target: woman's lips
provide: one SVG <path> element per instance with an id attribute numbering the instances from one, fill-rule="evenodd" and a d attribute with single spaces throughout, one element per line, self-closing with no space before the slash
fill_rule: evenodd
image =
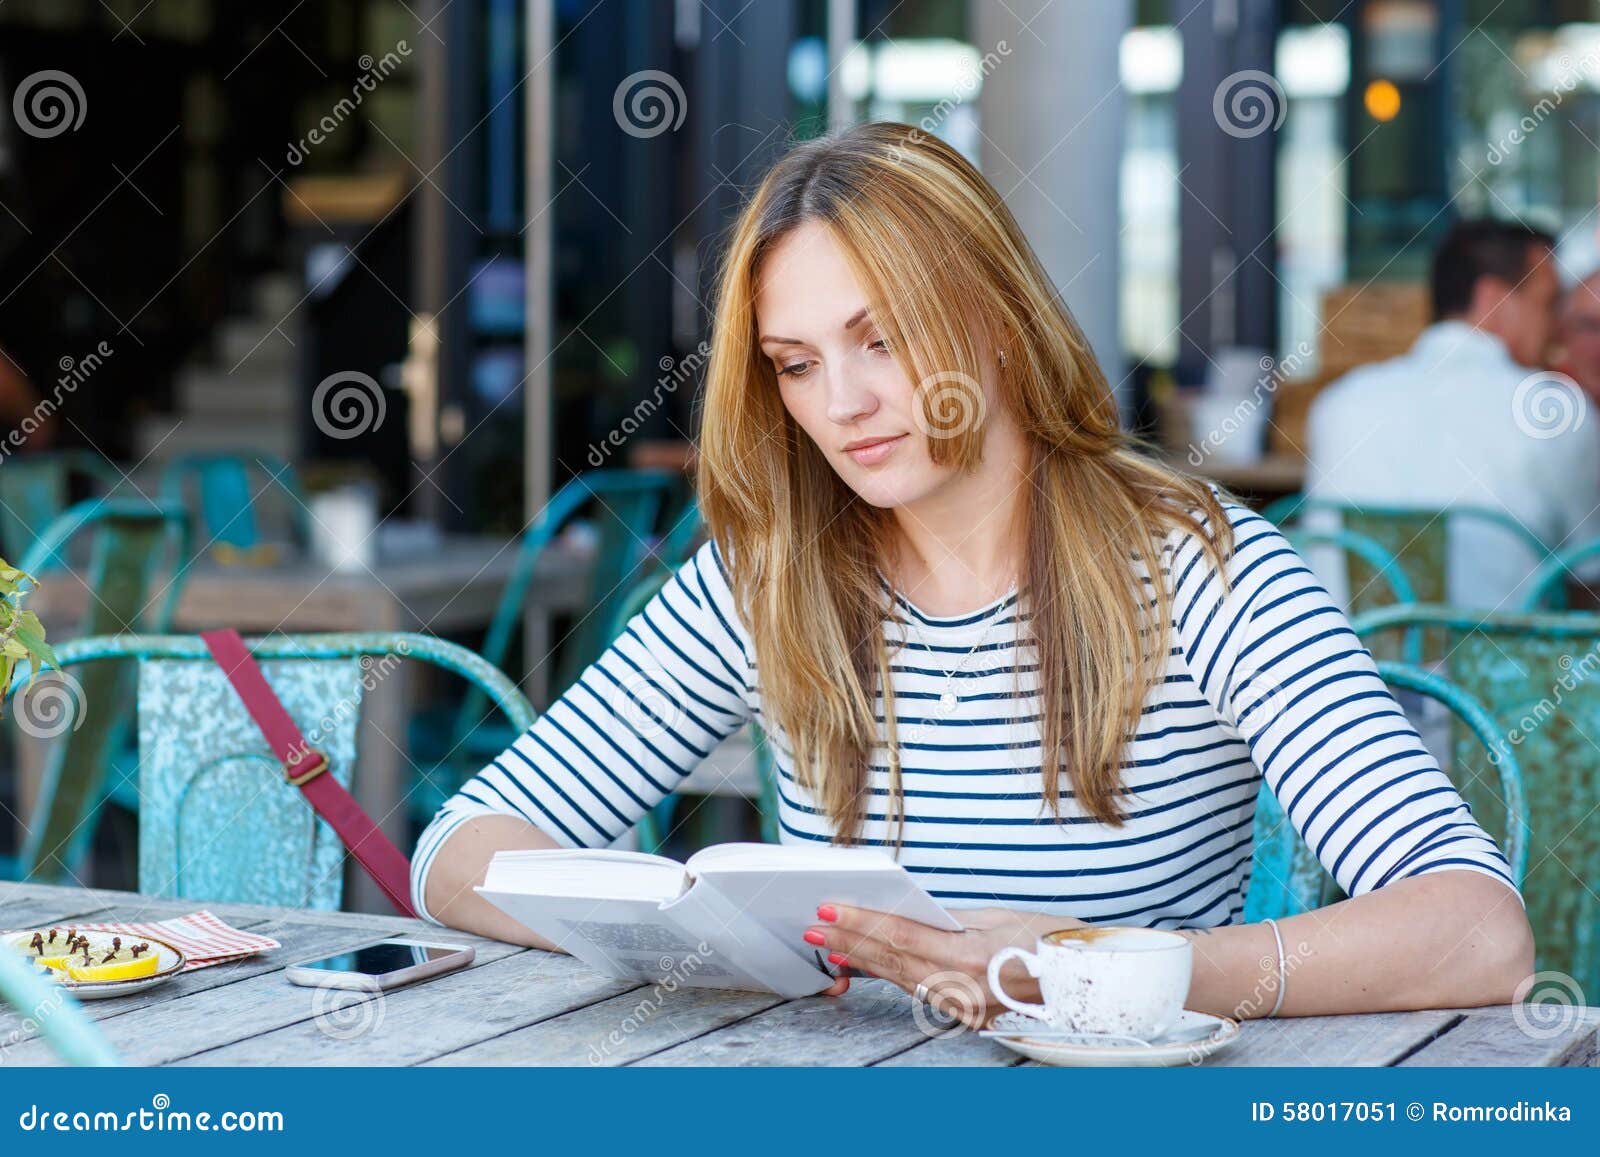
<path id="1" fill-rule="evenodd" d="M 887 459 L 904 440 L 907 435 L 904 434 L 880 441 L 861 447 L 845 451 L 858 465 L 865 466 L 877 465 Z"/>

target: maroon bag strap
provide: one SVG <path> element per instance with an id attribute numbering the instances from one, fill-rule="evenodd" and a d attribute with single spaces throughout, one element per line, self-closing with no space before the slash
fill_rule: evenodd
<path id="1" fill-rule="evenodd" d="M 202 632 L 201 637 L 283 767 L 289 782 L 298 787 L 314 810 L 331 826 L 340 839 L 403 916 L 417 916 L 410 900 L 410 863 L 334 776 L 328 774 L 327 756 L 311 747 L 266 680 L 236 629 Z"/>

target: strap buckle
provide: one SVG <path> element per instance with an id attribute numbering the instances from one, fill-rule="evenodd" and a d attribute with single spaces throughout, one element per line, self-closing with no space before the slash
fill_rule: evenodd
<path id="1" fill-rule="evenodd" d="M 299 787 L 329 770 L 329 764 L 326 755 L 314 749 L 309 749 L 292 762 L 284 764 L 284 768 L 288 781 L 291 785 Z"/>

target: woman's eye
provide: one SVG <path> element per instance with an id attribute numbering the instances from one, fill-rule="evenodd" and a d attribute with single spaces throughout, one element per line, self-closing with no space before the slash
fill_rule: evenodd
<path id="1" fill-rule="evenodd" d="M 779 376 L 789 376 L 797 378 L 802 377 L 807 373 L 812 363 L 808 361 L 803 361 L 790 364 L 781 368 L 778 372 Z"/>
<path id="2" fill-rule="evenodd" d="M 878 352 L 887 352 L 887 341 L 882 338 L 878 338 L 869 343 L 868 348 Z"/>

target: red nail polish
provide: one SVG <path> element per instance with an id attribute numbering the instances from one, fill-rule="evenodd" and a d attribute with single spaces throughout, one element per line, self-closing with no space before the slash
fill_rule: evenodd
<path id="1" fill-rule="evenodd" d="M 817 917 L 824 922 L 835 922 L 838 918 L 838 914 L 836 908 L 830 904 L 821 904 L 817 910 Z"/>
<path id="2" fill-rule="evenodd" d="M 848 959 L 843 955 L 837 952 L 831 952 L 827 958 L 830 963 L 842 967 L 848 966 Z"/>
<path id="3" fill-rule="evenodd" d="M 804 934 L 804 940 L 808 943 L 819 946 L 824 946 L 826 942 L 822 933 L 814 929 L 809 929 Z"/>

